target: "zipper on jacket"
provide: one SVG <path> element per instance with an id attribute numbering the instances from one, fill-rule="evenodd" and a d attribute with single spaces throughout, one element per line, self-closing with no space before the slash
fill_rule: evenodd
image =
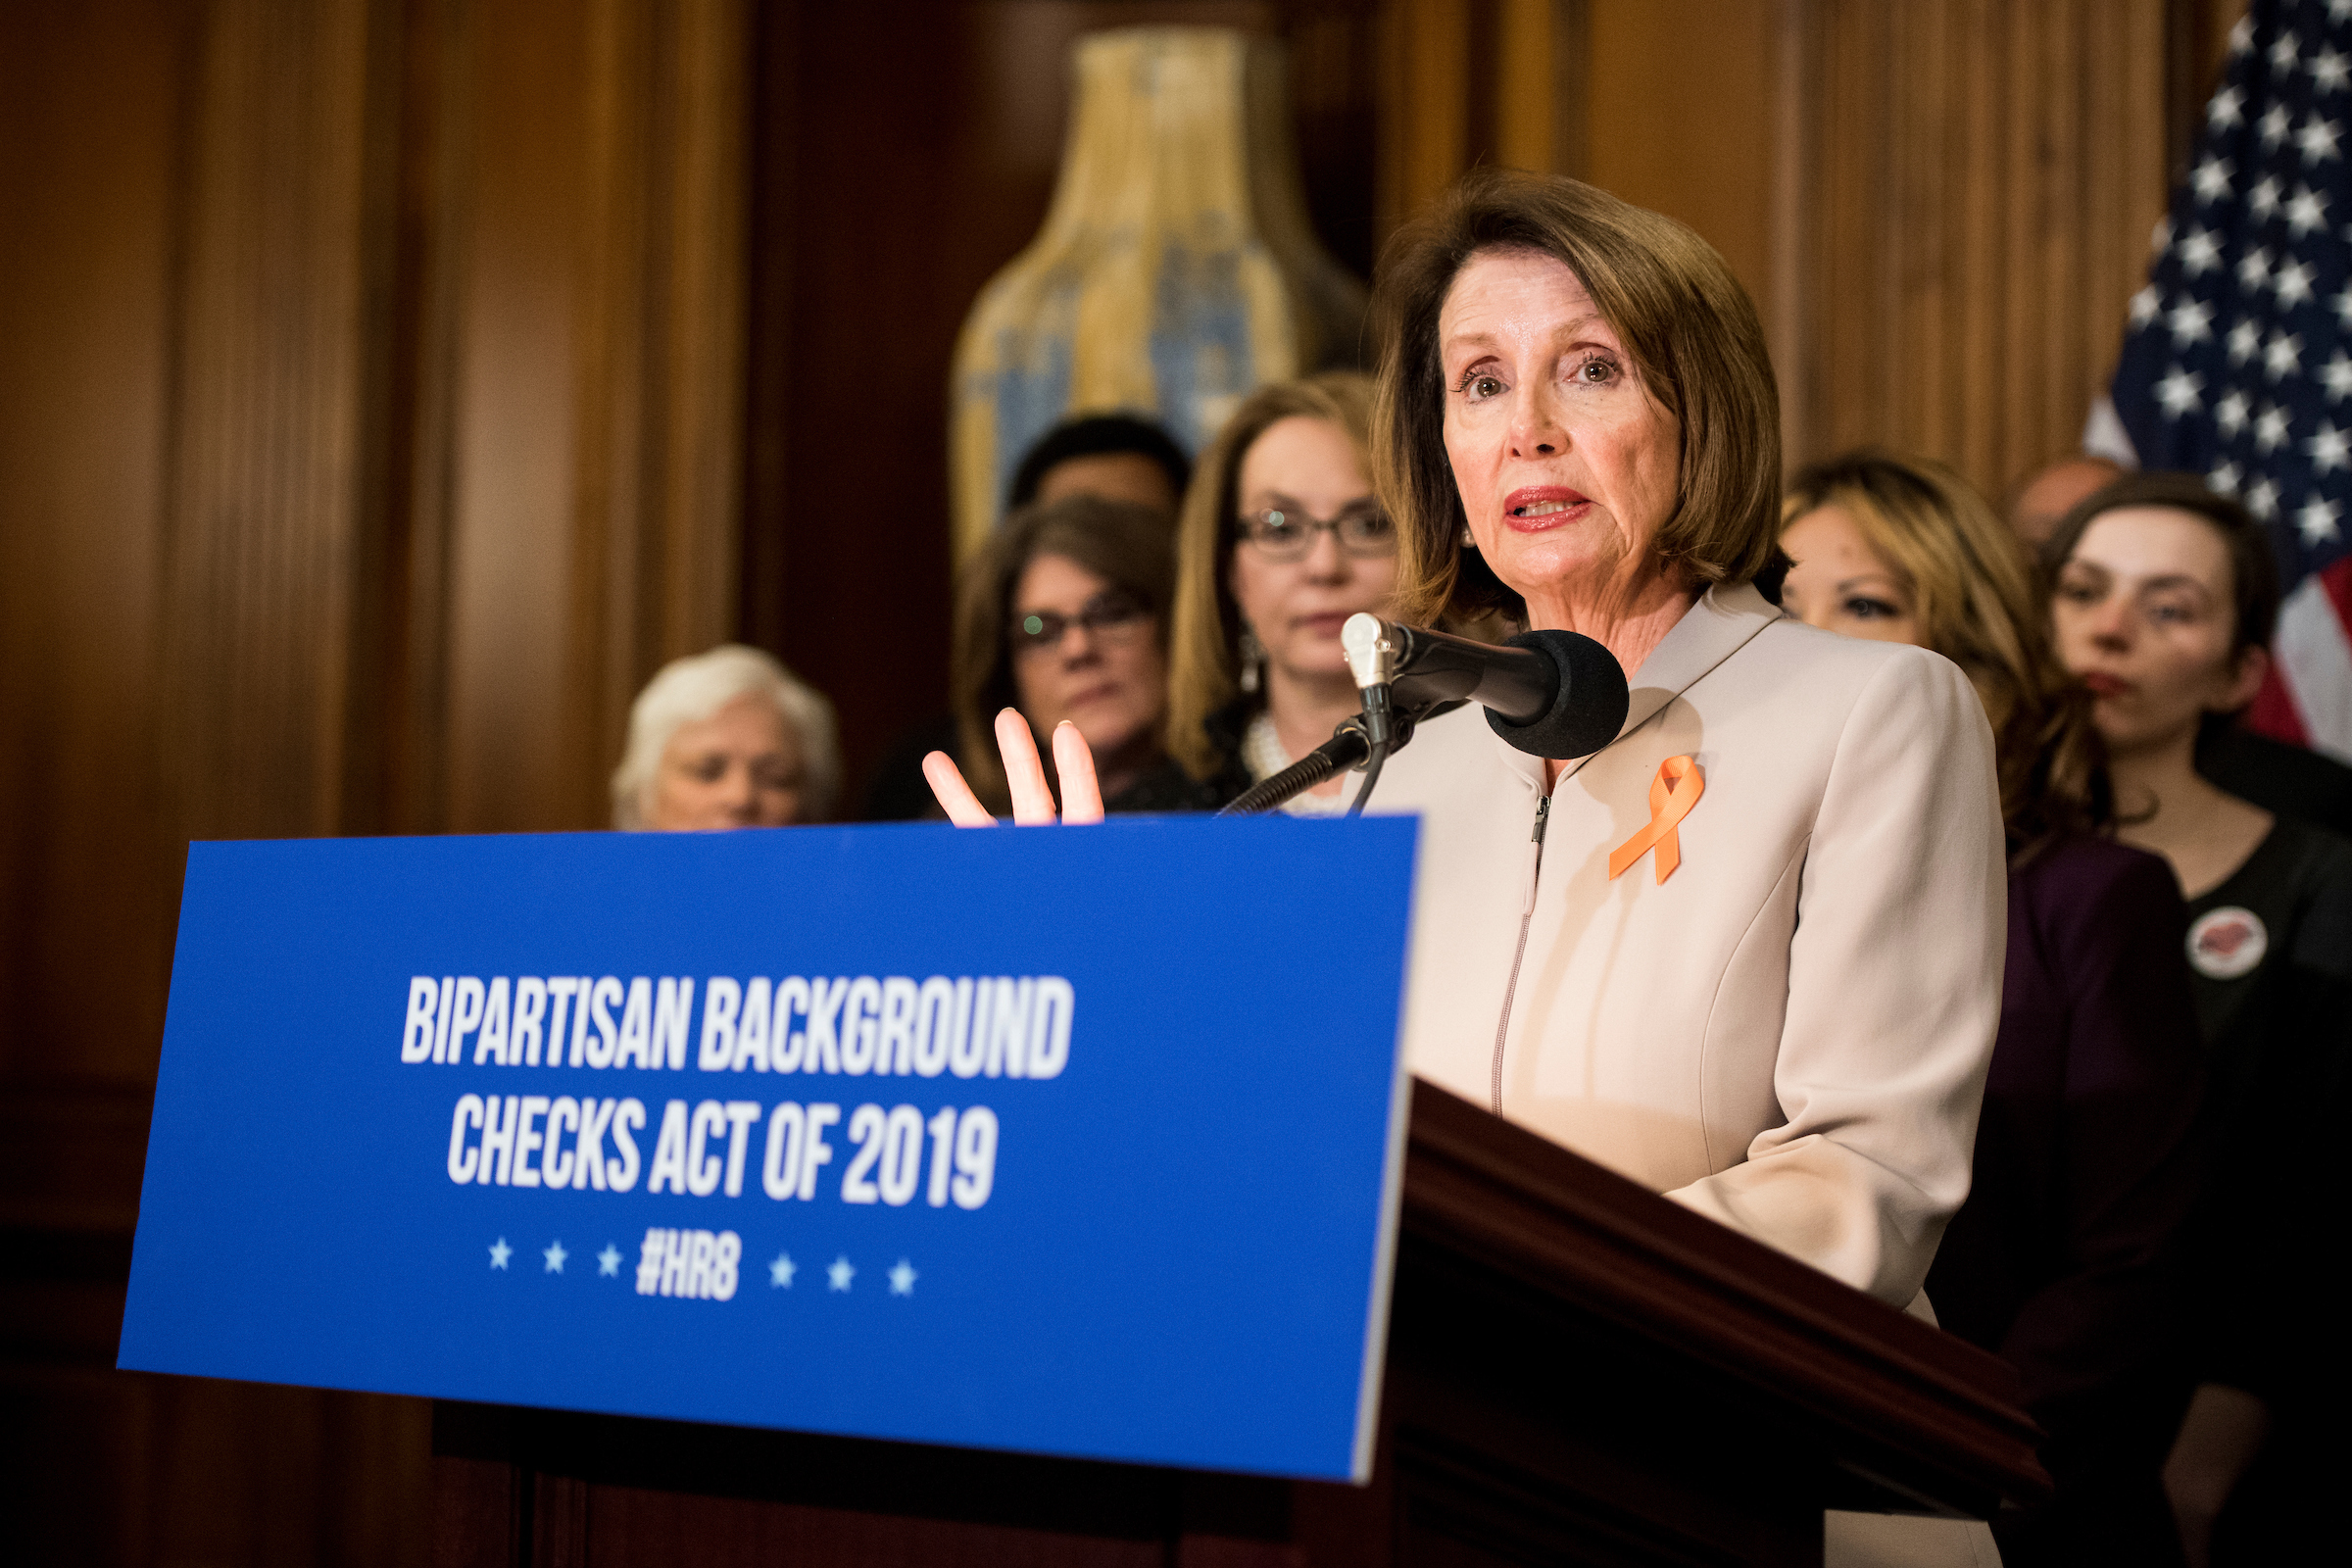
<path id="1" fill-rule="evenodd" d="M 1547 793 L 1540 796 L 1529 843 L 1521 926 L 1498 1021 L 1493 1054 L 1491 1085 L 1492 1108 L 1496 1114 L 1502 1113 L 1504 1054 L 1517 979 L 1520 971 L 1535 907 L 1542 854 L 1551 796 Z"/>

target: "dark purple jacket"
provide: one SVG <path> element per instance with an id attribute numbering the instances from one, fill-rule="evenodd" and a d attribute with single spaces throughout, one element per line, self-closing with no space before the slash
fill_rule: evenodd
<path id="1" fill-rule="evenodd" d="M 2004 1001 L 1975 1154 L 1973 1194 L 1948 1230 L 1927 1283 L 1931 1301 L 1945 1328 L 2001 1354 L 2020 1370 L 2026 1401 L 2057 1441 L 2086 1423 L 2110 1441 L 2162 1407 L 2180 1353 L 2180 1241 L 2199 1192 L 2198 1124 L 2203 1054 L 2184 952 L 2185 909 L 2170 867 L 2159 858 L 2101 839 L 2064 839 L 2011 877 Z M 2170 1432 L 2144 1434 L 2161 1448 Z"/>

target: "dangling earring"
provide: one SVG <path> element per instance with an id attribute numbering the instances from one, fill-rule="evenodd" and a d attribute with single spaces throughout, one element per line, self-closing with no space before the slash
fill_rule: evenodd
<path id="1" fill-rule="evenodd" d="M 1263 648 L 1251 627 L 1245 625 L 1239 639 L 1239 655 L 1241 665 L 1238 681 L 1239 689 L 1245 694 L 1256 694 L 1261 684 L 1261 666 L 1265 657 Z"/>

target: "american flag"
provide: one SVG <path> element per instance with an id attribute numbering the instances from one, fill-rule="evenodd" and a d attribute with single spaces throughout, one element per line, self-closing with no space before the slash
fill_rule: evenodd
<path id="1" fill-rule="evenodd" d="M 2202 471 L 2214 488 L 2236 496 L 2271 527 L 2284 590 L 2273 675 L 2248 717 L 2254 728 L 2352 761 L 2352 0 L 2255 0 L 2234 30 L 2224 79 L 2207 107 L 2201 138 L 2163 226 L 2147 285 L 2135 296 L 2112 392 L 2115 411 L 2142 467 Z"/>

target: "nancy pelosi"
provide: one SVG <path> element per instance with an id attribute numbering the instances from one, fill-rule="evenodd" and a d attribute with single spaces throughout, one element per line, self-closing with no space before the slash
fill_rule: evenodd
<path id="1" fill-rule="evenodd" d="M 1977 1112 L 2001 1003 L 2006 880 L 1992 744 L 1983 705 L 1958 667 L 1921 648 L 1840 638 L 1784 615 L 1753 582 L 1776 559 L 1780 459 L 1775 382 L 1754 309 L 1718 255 L 1683 225 L 1569 179 L 1484 170 L 1468 176 L 1390 247 L 1376 293 L 1385 339 L 1372 449 L 1378 484 L 1399 533 L 1399 616 L 1416 621 L 1493 613 L 1596 638 L 1629 671 L 1632 705 L 1619 738 L 1591 757 L 1545 761 L 1509 749 L 1472 708 L 1431 720 L 1386 766 L 1377 807 L 1424 817 L 1405 1042 L 1411 1069 L 1898 1307 L 1915 1303 L 1944 1224 L 1967 1195 Z M 1050 821 L 1054 808 L 1025 726 L 1000 726 L 1020 784 L 1015 817 Z M 1083 741 L 1066 728 L 1054 737 L 1070 821 L 1093 816 Z M 988 820 L 936 754 L 931 779 L 956 821 Z"/>

